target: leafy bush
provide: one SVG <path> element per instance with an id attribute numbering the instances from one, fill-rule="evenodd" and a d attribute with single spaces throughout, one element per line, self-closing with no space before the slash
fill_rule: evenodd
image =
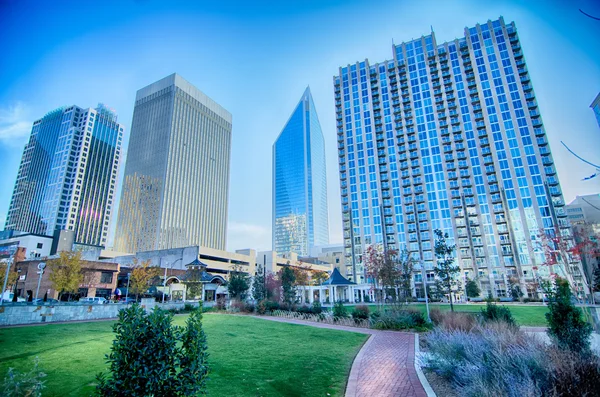
<path id="1" fill-rule="evenodd" d="M 266 311 L 270 312 L 273 311 L 278 310 L 280 309 L 280 305 L 278 302 L 270 301 L 265 301 Z"/>
<path id="2" fill-rule="evenodd" d="M 119 320 L 113 326 L 113 331 L 116 335 L 110 354 L 106 356 L 109 367 L 109 374 L 102 373 L 97 376 L 98 383 L 96 391 L 98 396 L 188 396 L 205 392 L 205 383 L 208 371 L 206 338 L 202 326 L 202 315 L 200 307 L 191 313 L 184 327 L 172 326 L 172 315 L 165 311 L 157 308 L 148 314 L 139 305 L 135 304 L 119 312 Z"/>
<path id="3" fill-rule="evenodd" d="M 312 314 L 312 308 L 305 305 L 295 308 L 298 313 L 307 314 Z"/>
<path id="4" fill-rule="evenodd" d="M 245 309 L 245 303 L 236 300 L 236 301 L 231 302 L 229 307 L 227 310 L 230 312 L 235 313 L 239 313 L 244 311 Z"/>
<path id="5" fill-rule="evenodd" d="M 365 295 L 364 298 L 364 302 L 366 303 L 370 303 L 371 301 L 369 295 Z"/>
<path id="6" fill-rule="evenodd" d="M 389 329 L 393 330 L 414 329 L 428 329 L 430 327 L 424 315 L 421 311 L 411 310 L 387 310 L 382 313 L 379 313 L 375 316 L 371 316 L 373 328 L 382 330 Z"/>
<path id="7" fill-rule="evenodd" d="M 29 372 L 21 373 L 17 372 L 13 368 L 9 368 L 6 376 L 0 387 L 0 395 L 7 397 L 19 397 L 23 396 L 32 397 L 38 397 L 42 395 L 41 391 L 45 387 L 42 378 L 46 376 L 39 368 L 39 359 L 36 357 L 34 361 L 34 366 Z"/>
<path id="8" fill-rule="evenodd" d="M 370 311 L 369 307 L 365 305 L 358 305 L 360 306 L 356 306 L 352 313 L 352 317 L 356 320 L 364 320 L 369 319 Z"/>
<path id="9" fill-rule="evenodd" d="M 267 305 L 268 301 L 264 300 L 261 300 L 258 305 L 257 304 L 256 310 L 259 315 L 263 315 L 266 314 L 267 310 Z"/>
<path id="10" fill-rule="evenodd" d="M 319 314 L 323 312 L 323 309 L 321 303 L 318 301 L 314 301 L 312 307 L 313 313 L 315 314 Z"/>
<path id="11" fill-rule="evenodd" d="M 590 338 L 592 331 L 591 325 L 586 322 L 583 316 L 582 310 L 571 303 L 571 294 L 568 282 L 560 278 L 556 278 L 554 287 L 547 291 L 549 300 L 548 307 L 548 311 L 545 315 L 549 325 L 548 334 L 557 344 L 561 348 L 565 348 L 577 352 L 588 352 L 590 348 Z"/>
<path id="12" fill-rule="evenodd" d="M 255 304 L 251 302 L 246 302 L 244 305 L 243 311 L 251 314 L 255 312 L 256 308 Z"/>
<path id="13" fill-rule="evenodd" d="M 349 316 L 348 313 L 347 309 L 344 305 L 342 301 L 338 301 L 334 304 L 333 311 L 333 316 L 336 317 L 345 318 Z"/>
<path id="14" fill-rule="evenodd" d="M 504 322 L 512 326 L 517 327 L 517 324 L 509 308 L 503 306 L 499 306 L 494 304 L 488 299 L 486 306 L 486 308 L 481 310 L 481 316 L 484 321 L 496 321 Z"/>

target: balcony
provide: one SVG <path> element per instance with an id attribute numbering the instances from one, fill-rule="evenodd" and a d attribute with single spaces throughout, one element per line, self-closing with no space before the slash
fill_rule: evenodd
<path id="1" fill-rule="evenodd" d="M 532 91 L 533 87 L 529 84 L 525 84 L 521 87 L 523 87 L 523 91 L 528 92 Z"/>
<path id="2" fill-rule="evenodd" d="M 475 120 L 483 120 L 484 117 L 482 112 L 476 112 L 475 115 Z"/>
<path id="3" fill-rule="evenodd" d="M 527 105 L 530 110 L 535 109 L 538 107 L 537 101 L 533 100 L 529 101 L 527 101 Z"/>
<path id="4" fill-rule="evenodd" d="M 560 189 L 556 187 L 550 187 L 549 189 L 551 196 L 556 197 L 558 197 L 562 195 L 562 193 Z"/>
<path id="5" fill-rule="evenodd" d="M 534 132 L 536 136 L 537 137 L 541 137 L 545 136 L 545 130 L 542 128 L 534 128 Z M 538 121 L 537 123 L 541 126 L 541 122 Z"/>

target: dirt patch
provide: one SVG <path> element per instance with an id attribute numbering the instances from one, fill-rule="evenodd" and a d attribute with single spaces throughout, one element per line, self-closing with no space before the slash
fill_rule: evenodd
<path id="1" fill-rule="evenodd" d="M 424 374 L 431 386 L 436 395 L 440 397 L 459 397 L 459 395 L 449 382 L 444 378 L 432 371 L 425 368 L 423 370 Z"/>

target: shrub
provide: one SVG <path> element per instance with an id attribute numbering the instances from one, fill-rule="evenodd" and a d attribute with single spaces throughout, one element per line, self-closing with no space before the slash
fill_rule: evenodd
<path id="1" fill-rule="evenodd" d="M 600 385 L 600 360 L 597 356 L 577 354 L 571 351 L 558 349 L 560 348 L 552 347 L 548 349 L 548 359 L 549 387 L 548 395 L 557 396 L 590 396 L 599 395 L 598 385 Z"/>
<path id="2" fill-rule="evenodd" d="M 543 345 L 535 339 L 528 337 L 516 328 L 501 322 L 495 322 L 476 328 L 470 332 L 437 328 L 425 337 L 431 354 L 426 359 L 425 365 L 450 381 L 459 390 L 461 396 L 509 396 L 513 397 L 542 395 L 546 380 L 543 356 Z"/>
<path id="3" fill-rule="evenodd" d="M 422 312 L 413 310 L 387 310 L 382 313 L 379 313 L 375 316 L 371 316 L 373 324 L 372 328 L 383 330 L 388 329 L 397 330 L 418 328 L 419 329 L 428 329 L 430 326 Z"/>
<path id="4" fill-rule="evenodd" d="M 9 368 L 6 376 L 0 388 L 0 395 L 8 397 L 18 397 L 22 396 L 33 397 L 38 397 L 42 395 L 41 391 L 45 387 L 42 378 L 46 376 L 39 368 L 39 360 L 36 356 L 33 367 L 29 372 L 21 373 L 17 372 L 13 368 Z"/>
<path id="5" fill-rule="evenodd" d="M 243 312 L 245 309 L 245 305 L 247 305 L 243 302 L 237 301 L 232 301 L 228 309 L 229 312 L 236 313 Z"/>
<path id="6" fill-rule="evenodd" d="M 298 313 L 305 314 L 312 314 L 312 308 L 305 305 L 299 307 L 297 307 L 296 310 Z"/>
<path id="7" fill-rule="evenodd" d="M 486 306 L 486 308 L 481 310 L 481 316 L 484 321 L 501 321 L 506 323 L 512 326 L 517 327 L 516 322 L 510 311 L 510 309 L 504 306 L 499 306 L 492 303 L 488 299 Z"/>
<path id="8" fill-rule="evenodd" d="M 314 314 L 318 314 L 322 313 L 323 309 L 321 303 L 318 301 L 314 301 L 312 306 L 312 310 Z"/>
<path id="9" fill-rule="evenodd" d="M 588 352 L 590 348 L 590 338 L 592 331 L 591 325 L 586 322 L 580 309 L 571 303 L 571 294 L 568 282 L 560 278 L 556 278 L 554 287 L 547 291 L 549 300 L 548 307 L 548 313 L 545 315 L 549 325 L 548 334 L 557 344 L 561 348 L 569 349 L 575 352 Z"/>
<path id="10" fill-rule="evenodd" d="M 222 297 L 221 297 L 217 299 L 216 302 L 215 308 L 218 310 L 226 310 L 226 299 Z"/>
<path id="11" fill-rule="evenodd" d="M 342 301 L 338 301 L 334 304 L 333 311 L 333 316 L 335 317 L 344 318 L 348 317 L 348 312 Z"/>
<path id="12" fill-rule="evenodd" d="M 364 298 L 364 302 L 366 303 L 370 303 L 371 301 L 369 295 L 365 295 Z"/>
<path id="13" fill-rule="evenodd" d="M 116 335 L 110 354 L 106 356 L 109 367 L 109 374 L 102 373 L 97 376 L 98 383 L 96 391 L 99 396 L 171 396 L 185 396 L 196 395 L 205 391 L 205 382 L 208 371 L 206 338 L 202 328 L 202 315 L 200 307 L 193 311 L 183 328 L 172 325 L 172 315 L 161 309 L 154 309 L 149 315 L 139 305 L 135 304 L 119 312 L 119 319 L 113 326 L 113 331 Z"/>
<path id="14" fill-rule="evenodd" d="M 434 324 L 446 330 L 450 330 L 471 331 L 477 324 L 477 320 L 476 316 L 470 313 L 458 312 L 443 312 L 436 308 L 433 308 L 430 312 L 431 319 Z"/>
<path id="15" fill-rule="evenodd" d="M 352 313 L 352 317 L 356 320 L 364 320 L 369 319 L 369 317 L 370 311 L 368 306 L 364 305 L 358 305 L 360 306 L 356 306 Z"/>
<path id="16" fill-rule="evenodd" d="M 251 314 L 255 312 L 256 307 L 254 303 L 250 302 L 246 302 L 244 305 L 243 311 Z"/>
<path id="17" fill-rule="evenodd" d="M 260 315 L 262 315 L 266 314 L 267 310 L 267 305 L 268 301 L 265 300 L 261 300 L 258 304 L 256 308 L 257 313 Z"/>
<path id="18" fill-rule="evenodd" d="M 280 310 L 280 306 L 278 302 L 270 301 L 266 301 L 265 303 L 266 311 L 271 312 L 276 310 Z"/>

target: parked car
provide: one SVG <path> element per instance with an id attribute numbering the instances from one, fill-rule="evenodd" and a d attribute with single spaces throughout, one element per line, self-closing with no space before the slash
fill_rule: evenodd
<path id="1" fill-rule="evenodd" d="M 85 298 L 81 298 L 80 297 L 79 302 L 85 303 L 96 304 L 105 304 L 109 301 L 102 297 L 86 297 Z"/>
<path id="2" fill-rule="evenodd" d="M 136 301 L 136 299 L 135 298 L 127 297 L 128 298 L 122 297 L 119 302 L 124 304 L 135 303 Z"/>
<path id="3" fill-rule="evenodd" d="M 2 301 L 8 303 L 13 301 L 14 293 L 9 291 L 5 291 L 3 295 L 2 293 Z M 24 298 L 18 297 L 17 298 L 17 302 L 25 302 L 26 300 Z"/>
<path id="4" fill-rule="evenodd" d="M 57 304 L 60 302 L 56 299 L 48 298 L 45 302 L 42 297 L 37 299 L 34 299 L 32 303 L 40 305 L 45 304 Z"/>

